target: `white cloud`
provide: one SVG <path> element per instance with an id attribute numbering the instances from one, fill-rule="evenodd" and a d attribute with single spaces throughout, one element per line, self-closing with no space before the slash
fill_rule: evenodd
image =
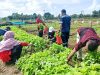
<path id="1" fill-rule="evenodd" d="M 55 4 L 75 4 L 80 3 L 80 0 L 42 0 L 49 3 L 47 4 L 52 4 L 50 5 Z"/>
<path id="2" fill-rule="evenodd" d="M 42 14 L 43 11 L 37 0 L 32 0 L 34 1 L 30 0 L 8 0 L 2 1 L 0 0 L 0 14 L 3 14 L 1 15 L 0 16 L 0 17 L 4 17 L 10 15 L 15 12 L 27 14 L 31 14 L 35 12 L 38 13 Z"/>
<path id="3" fill-rule="evenodd" d="M 91 12 L 94 10 L 99 10 L 100 8 L 100 4 L 96 1 L 98 0 L 92 0 L 92 4 L 86 9 Z"/>
<path id="4" fill-rule="evenodd" d="M 56 6 L 54 5 L 58 4 L 56 5 L 62 4 L 66 5 L 71 4 L 76 4 L 80 2 L 80 0 L 58 0 L 60 1 L 56 0 L 0 0 L 0 13 L 3 15 L 0 15 L 2 17 L 7 16 L 15 12 L 27 14 L 31 14 L 35 12 L 39 14 L 43 14 L 44 10 L 49 11 L 53 11 L 55 9 L 56 10 L 60 9 Z"/>
<path id="5" fill-rule="evenodd" d="M 0 14 L 3 14 L 1 15 L 0 16 L 1 17 L 7 16 L 15 12 L 27 14 L 31 14 L 35 12 L 39 14 L 43 14 L 45 9 L 46 12 L 47 11 L 48 11 L 54 14 L 56 13 L 56 15 L 61 12 L 59 11 L 63 8 L 66 8 L 68 6 L 69 7 L 80 4 L 81 2 L 81 0 L 0 0 Z M 93 0 L 92 5 L 85 9 L 88 10 L 88 13 L 91 9 L 91 11 L 95 9 L 99 9 L 100 8 L 100 4 L 96 1 L 98 0 Z M 75 12 L 72 10 L 70 10 L 74 12 L 73 13 Z"/>

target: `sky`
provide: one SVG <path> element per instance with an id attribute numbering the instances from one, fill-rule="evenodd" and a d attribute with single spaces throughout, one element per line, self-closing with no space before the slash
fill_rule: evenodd
<path id="1" fill-rule="evenodd" d="M 62 9 L 66 9 L 67 14 L 71 15 L 74 14 L 80 14 L 82 10 L 82 13 L 87 14 L 91 14 L 93 10 L 99 10 L 100 8 L 100 0 L 0 0 L 0 17 L 5 17 L 12 14 L 12 13 L 16 13 L 16 12 L 18 13 L 31 14 L 35 13 L 43 15 L 45 12 L 50 12 L 50 13 L 55 15 L 56 17 L 59 13 L 60 15 L 60 13 Z"/>

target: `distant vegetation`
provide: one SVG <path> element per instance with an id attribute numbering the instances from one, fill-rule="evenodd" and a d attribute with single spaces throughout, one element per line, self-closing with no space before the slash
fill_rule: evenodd
<path id="1" fill-rule="evenodd" d="M 2 18 L 5 20 L 8 18 L 10 19 L 8 20 L 23 20 L 21 21 L 26 20 L 30 20 L 34 21 L 37 17 L 38 15 L 41 16 L 42 19 L 45 20 L 51 20 L 58 19 L 60 16 L 61 15 L 55 16 L 49 12 L 45 12 L 44 15 L 39 15 L 41 14 L 34 13 L 30 15 L 22 13 L 21 14 L 17 13 L 12 13 L 12 15 Z M 73 18 L 90 18 L 91 17 L 96 18 L 100 18 L 100 10 L 95 10 L 91 13 L 93 14 L 84 14 L 85 11 L 83 11 L 79 14 L 74 14 L 70 16 Z"/>

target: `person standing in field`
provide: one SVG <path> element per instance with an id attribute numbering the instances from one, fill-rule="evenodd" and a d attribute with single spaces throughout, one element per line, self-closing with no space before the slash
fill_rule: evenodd
<path id="1" fill-rule="evenodd" d="M 43 37 L 43 35 L 44 25 L 46 27 L 45 23 L 40 19 L 40 17 L 39 15 L 36 19 L 36 23 L 38 24 L 38 35 L 39 37 Z"/>
<path id="2" fill-rule="evenodd" d="M 84 47 L 85 50 L 88 50 L 92 52 L 97 50 L 97 49 L 100 44 L 100 38 L 97 34 L 93 28 L 86 27 L 82 27 L 78 29 L 77 32 L 77 43 L 74 48 L 71 52 L 67 58 L 67 62 L 71 65 L 73 64 L 72 60 L 71 60 L 74 54 L 77 52 L 77 59 L 80 61 L 82 61 L 82 48 Z"/>
<path id="3" fill-rule="evenodd" d="M 68 42 L 70 31 L 71 19 L 71 17 L 66 14 L 66 10 L 64 8 L 61 12 L 61 16 L 62 15 L 60 19 L 61 23 L 60 21 L 61 25 L 60 29 L 61 31 L 61 36 L 63 44 L 64 47 L 68 47 Z"/>

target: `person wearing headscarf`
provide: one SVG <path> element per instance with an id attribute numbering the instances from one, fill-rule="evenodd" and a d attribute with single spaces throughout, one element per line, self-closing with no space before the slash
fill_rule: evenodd
<path id="1" fill-rule="evenodd" d="M 11 57 L 11 51 L 14 47 L 15 46 L 19 45 L 24 46 L 28 46 L 29 44 L 24 42 L 20 42 L 14 39 L 15 34 L 13 33 L 15 32 L 9 31 L 8 31 L 4 34 L 3 39 L 0 43 L 0 60 L 2 60 L 4 62 L 9 62 L 11 59 L 10 55 Z"/>

